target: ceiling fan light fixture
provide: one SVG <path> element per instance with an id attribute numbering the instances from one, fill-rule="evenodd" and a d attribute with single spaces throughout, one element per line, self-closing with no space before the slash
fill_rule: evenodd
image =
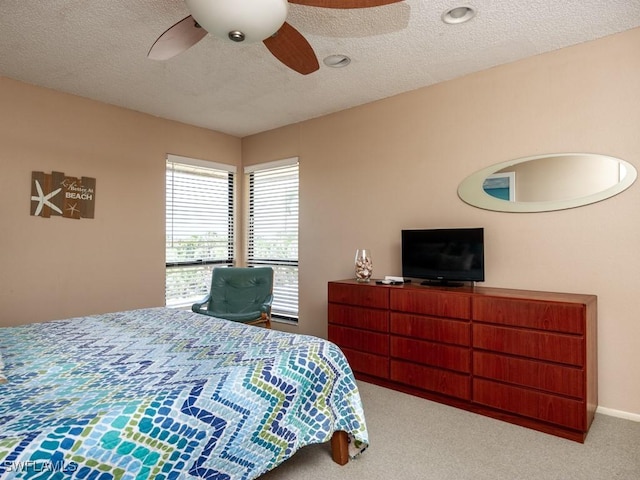
<path id="1" fill-rule="evenodd" d="M 185 0 L 192 17 L 209 33 L 223 39 L 232 41 L 249 43 L 260 42 L 276 33 L 285 22 L 288 11 L 288 0 Z"/>
<path id="2" fill-rule="evenodd" d="M 232 31 L 228 33 L 228 35 L 229 39 L 235 42 L 240 42 L 244 41 L 245 37 L 245 36 L 242 32 L 238 31 Z"/>
<path id="3" fill-rule="evenodd" d="M 449 24 L 459 24 L 464 23 L 472 19 L 476 15 L 476 11 L 472 7 L 468 6 L 459 6 L 454 8 L 449 9 L 443 13 L 441 17 L 443 22 Z"/>

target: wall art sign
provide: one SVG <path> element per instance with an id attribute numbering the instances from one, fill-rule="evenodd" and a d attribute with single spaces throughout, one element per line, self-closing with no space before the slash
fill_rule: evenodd
<path id="1" fill-rule="evenodd" d="M 96 178 L 84 177 L 79 178 L 66 176 L 61 172 L 53 172 L 49 174 L 33 171 L 31 186 L 31 215 L 48 218 L 53 215 L 76 219 L 85 218 L 94 218 Z"/>

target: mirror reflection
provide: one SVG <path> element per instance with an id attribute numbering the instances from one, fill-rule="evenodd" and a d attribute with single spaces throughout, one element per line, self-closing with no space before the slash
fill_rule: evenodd
<path id="1" fill-rule="evenodd" d="M 637 175 L 635 168 L 627 162 L 617 158 L 603 155 L 580 153 L 565 153 L 528 157 L 506 162 L 491 166 L 474 173 L 462 182 L 458 190 L 461 199 L 476 207 L 499 211 L 524 212 L 547 211 L 571 208 L 596 202 L 618 194 L 633 184 Z"/>

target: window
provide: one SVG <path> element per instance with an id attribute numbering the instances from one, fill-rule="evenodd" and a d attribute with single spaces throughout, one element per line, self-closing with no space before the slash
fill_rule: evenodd
<path id="1" fill-rule="evenodd" d="M 234 175 L 235 167 L 169 155 L 166 168 L 166 306 L 171 307 L 186 308 L 209 292 L 212 268 L 217 265 L 232 265 L 234 261 Z"/>
<path id="2" fill-rule="evenodd" d="M 272 310 L 272 317 L 298 321 L 298 202 L 299 190 L 298 159 L 294 158 L 281 161 L 258 165 L 245 168 L 245 173 L 248 174 L 249 192 L 247 244 L 247 266 L 273 266 L 275 275 L 274 286 L 274 299 Z"/>

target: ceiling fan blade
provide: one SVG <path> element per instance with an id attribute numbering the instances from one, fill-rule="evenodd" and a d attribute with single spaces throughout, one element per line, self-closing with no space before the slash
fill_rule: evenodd
<path id="1" fill-rule="evenodd" d="M 319 69 L 319 64 L 316 56 L 311 46 L 301 33 L 289 24 L 285 22 L 276 34 L 262 41 L 272 54 L 285 65 L 301 74 L 306 75 L 311 73 Z"/>
<path id="2" fill-rule="evenodd" d="M 397 3 L 404 0 L 289 0 L 289 3 L 309 6 L 326 8 L 347 9 L 365 8 L 374 7 Z"/>
<path id="3" fill-rule="evenodd" d="M 147 54 L 148 58 L 155 60 L 167 60 L 181 53 L 194 45 L 207 35 L 207 31 L 203 28 L 199 26 L 192 16 L 188 16 L 165 31 L 154 43 Z"/>

